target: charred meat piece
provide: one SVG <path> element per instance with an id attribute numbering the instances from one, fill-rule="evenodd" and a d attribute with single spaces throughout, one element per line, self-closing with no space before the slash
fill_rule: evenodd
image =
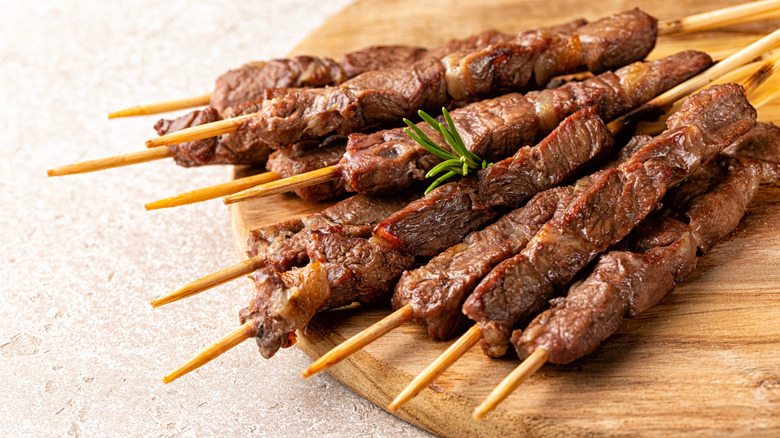
<path id="1" fill-rule="evenodd" d="M 687 99 L 679 111 L 667 120 L 668 130 L 637 151 L 631 159 L 617 168 L 598 172 L 592 177 L 590 186 L 572 202 L 564 213 L 544 225 L 519 254 L 499 264 L 479 285 L 462 307 L 467 316 L 479 323 L 483 334 L 482 345 L 488 356 L 502 356 L 506 350 L 511 330 L 518 324 L 525 324 L 545 307 L 547 302 L 596 256 L 621 240 L 654 209 L 668 189 L 680 183 L 695 171 L 701 163 L 715 156 L 738 137 L 748 131 L 755 122 L 756 111 L 746 100 L 740 86 L 732 84 L 709 88 Z"/>
<path id="2" fill-rule="evenodd" d="M 262 227 L 251 231 L 248 244 L 248 257 L 263 256 L 265 265 L 276 271 L 282 272 L 297 266 L 304 266 L 309 260 L 306 248 L 310 233 L 336 233 L 351 237 L 369 237 L 375 225 L 393 212 L 401 208 L 420 195 L 411 192 L 391 197 L 375 198 L 362 195 L 356 195 L 341 201 L 319 212 L 302 218 Z"/>
<path id="3" fill-rule="evenodd" d="M 354 302 L 367 302 L 375 300 L 377 296 L 386 294 L 393 282 L 410 264 L 413 259 L 386 249 L 383 242 L 370 237 L 374 225 L 416 197 L 415 193 L 377 199 L 362 195 L 353 196 L 309 217 L 252 230 L 249 242 L 249 257 L 262 256 L 265 262 L 253 275 L 255 290 L 249 306 L 240 312 L 242 323 L 252 320 L 261 354 L 266 358 L 271 357 L 278 349 L 292 345 L 295 330 L 305 327 L 313 315 L 320 311 Z"/>
<path id="4" fill-rule="evenodd" d="M 403 255 L 387 247 L 380 239 L 348 236 L 344 234 L 313 232 L 307 236 L 307 257 L 311 260 L 308 265 L 277 273 L 268 267 L 259 269 L 254 273 L 255 291 L 250 306 L 240 311 L 241 324 L 252 321 L 260 352 L 266 358 L 270 358 L 278 349 L 289 346 L 295 330 L 304 328 L 316 313 L 356 302 L 361 303 L 372 303 L 387 295 L 402 272 L 412 266 L 414 258 Z"/>
<path id="5" fill-rule="evenodd" d="M 234 133 L 168 146 L 169 150 L 173 151 L 176 163 L 184 167 L 194 167 L 215 164 L 236 164 L 255 165 L 265 163 L 272 151 L 265 142 L 248 132 L 238 131 Z M 202 110 L 197 110 L 172 120 L 162 119 L 156 123 L 155 129 L 160 136 L 186 128 L 222 120 L 224 118 L 212 107 L 207 107 Z M 256 105 L 245 104 L 226 109 L 224 113 L 225 118 L 229 118 L 252 113 L 256 111 Z"/>
<path id="6" fill-rule="evenodd" d="M 237 69 L 231 70 L 219 77 L 216 82 L 216 87 L 210 101 L 210 105 L 217 109 L 220 113 L 230 107 L 239 105 L 244 102 L 261 99 L 265 90 L 269 89 L 289 87 L 319 87 L 341 83 L 349 77 L 340 65 L 332 59 L 308 56 L 297 56 L 286 59 L 276 59 L 265 62 L 257 62 L 249 63 Z M 405 54 L 414 56 L 415 48 L 409 48 L 413 52 Z"/>
<path id="7" fill-rule="evenodd" d="M 301 56 L 289 59 L 249 64 L 220 78 L 209 112 L 217 111 L 208 119 L 198 117 L 199 111 L 186 115 L 175 123 L 181 127 L 176 129 L 169 127 L 174 121 L 161 119 L 155 127 L 160 136 L 182 128 L 219 120 L 219 112 L 224 118 L 263 111 L 270 120 L 246 124 L 262 128 L 257 132 L 239 132 L 219 138 L 170 146 L 178 163 L 189 167 L 210 164 L 262 164 L 269 153 L 268 148 L 278 149 L 304 139 L 316 139 L 332 133 L 345 133 L 374 128 L 388 123 L 397 124 L 399 119 L 418 109 L 434 110 L 446 105 L 449 99 L 445 90 L 443 67 L 437 60 L 455 51 L 462 53 L 478 51 L 492 44 L 503 44 L 512 38 L 499 32 L 490 31 L 460 41 L 454 40 L 433 51 L 397 46 L 372 47 L 346 55 L 341 66 L 328 59 Z M 371 73 L 328 91 L 318 90 L 303 91 L 292 87 L 325 85 L 330 81 L 339 82 L 363 69 L 371 69 Z M 556 35 L 558 39 L 577 39 L 572 33 L 585 26 L 584 21 L 576 20 L 549 30 L 564 32 Z M 537 39 L 543 42 L 551 38 L 546 31 L 540 31 Z M 653 19 L 634 10 L 636 16 L 655 25 Z M 263 135 L 264 130 L 283 130 L 278 135 L 273 132 Z M 394 73 L 381 72 L 373 69 L 391 69 Z M 219 143 L 228 140 L 231 144 L 223 146 Z M 287 91 L 268 91 L 287 87 Z"/>
<path id="8" fill-rule="evenodd" d="M 448 99 L 444 82 L 444 69 L 439 61 L 432 58 L 427 58 L 407 67 L 368 72 L 351 79 L 336 87 L 314 88 L 294 88 L 267 90 L 262 100 L 257 101 L 260 105 L 258 116 L 246 121 L 241 129 L 249 129 L 269 144 L 281 146 L 305 139 L 314 139 L 333 134 L 346 134 L 398 123 L 402 117 L 408 116 L 418 109 L 430 110 L 446 106 Z"/>

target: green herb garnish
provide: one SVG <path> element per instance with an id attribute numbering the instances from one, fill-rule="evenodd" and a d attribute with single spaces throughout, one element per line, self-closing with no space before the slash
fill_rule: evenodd
<path id="1" fill-rule="evenodd" d="M 404 117 L 403 121 L 409 126 L 403 130 L 415 141 L 428 151 L 444 160 L 426 174 L 427 179 L 446 172 L 432 183 L 425 191 L 426 195 L 444 181 L 456 174 L 466 176 L 472 171 L 483 169 L 491 165 L 468 150 L 454 126 L 452 119 L 446 109 L 442 108 L 442 113 L 447 124 L 448 128 L 423 111 L 418 111 L 420 117 L 443 136 L 446 142 L 456 154 L 450 152 L 435 143 L 420 129 L 412 122 Z"/>

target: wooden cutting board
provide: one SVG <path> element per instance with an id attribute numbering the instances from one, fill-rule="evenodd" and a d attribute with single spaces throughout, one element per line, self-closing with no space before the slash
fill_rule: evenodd
<path id="1" fill-rule="evenodd" d="M 702 435 L 780 435 L 780 208 L 780 188 L 762 188 L 735 235 L 700 260 L 693 275 L 655 307 L 627 323 L 593 354 L 566 366 L 545 365 L 496 410 L 480 422 L 470 416 L 475 406 L 520 362 L 515 358 L 487 359 L 477 347 L 397 413 L 399 417 L 441 436 Z M 450 38 L 468 35 L 491 27 L 511 33 L 582 17 L 593 19 L 636 6 L 627 2 L 608 0 L 599 2 L 483 0 L 479 2 L 460 1 L 360 0 L 331 19 L 302 42 L 293 53 L 335 56 L 370 44 L 393 43 L 435 46 Z M 450 344 L 430 340 L 422 327 L 410 322 L 330 370 L 333 376 L 378 406 L 385 407 L 405 385 Z M 299 337 L 298 346 L 314 359 L 389 313 L 389 308 L 366 310 L 360 308 L 321 313 Z M 319 210 L 325 205 L 303 202 L 287 194 L 231 206 L 236 242 L 243 253 L 248 230 Z M 684 47 L 711 50 L 740 47 L 779 26 L 778 20 L 697 34 L 662 38 L 652 57 L 659 57 Z M 663 20 L 728 5 L 729 1 L 645 1 L 643 8 Z M 761 119 L 780 122 L 780 107 L 771 104 L 762 108 Z M 236 169 L 237 177 L 246 174 L 246 169 Z"/>

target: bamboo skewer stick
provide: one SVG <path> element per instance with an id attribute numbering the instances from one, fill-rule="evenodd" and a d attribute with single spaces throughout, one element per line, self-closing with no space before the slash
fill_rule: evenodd
<path id="1" fill-rule="evenodd" d="M 276 194 L 285 193 L 299 188 L 306 187 L 325 182 L 338 179 L 340 176 L 335 166 L 329 166 L 323 168 L 260 185 L 224 198 L 224 204 L 230 204 L 254 198 L 270 196 Z"/>
<path id="2" fill-rule="evenodd" d="M 706 12 L 679 19 L 664 20 L 658 23 L 658 36 L 700 31 L 719 27 L 767 20 L 776 17 L 780 4 L 777 0 L 763 0 L 725 8 L 719 10 Z M 137 106 L 112 112 L 108 114 L 109 119 L 115 118 L 156 114 L 165 112 L 191 108 L 210 104 L 211 93 L 204 95 Z"/>
<path id="3" fill-rule="evenodd" d="M 548 355 L 545 349 L 541 349 L 536 350 L 527 358 L 504 379 L 474 411 L 473 417 L 478 420 L 484 417 L 487 413 L 491 411 L 520 385 L 532 375 L 543 365 L 548 361 Z"/>
<path id="4" fill-rule="evenodd" d="M 47 170 L 48 177 L 85 173 L 147 162 L 165 158 L 172 157 L 173 153 L 166 147 L 156 148 L 102 158 L 65 165 Z"/>
<path id="5" fill-rule="evenodd" d="M 230 133 L 237 131 L 244 122 L 258 116 L 258 112 L 244 115 L 183 129 L 146 141 L 147 148 L 170 145 L 188 142 Z"/>
<path id="6" fill-rule="evenodd" d="M 623 116 L 611 122 L 607 126 L 615 135 L 639 115 L 650 109 L 663 107 L 676 101 L 723 75 L 755 58 L 759 55 L 767 51 L 780 41 L 780 28 L 778 30 L 756 42 L 697 76 L 673 88 L 651 100 Z M 457 359 L 448 349 L 409 384 L 393 402 L 390 410 L 393 412 L 431 382 Z M 746 93 L 753 91 L 759 84 L 763 82 L 774 69 L 774 63 L 779 59 L 780 55 L 776 55 L 747 80 L 745 86 Z M 469 341 L 476 343 L 481 337 L 481 332 L 478 325 L 474 325 L 456 344 L 468 337 Z"/>
<path id="7" fill-rule="evenodd" d="M 392 401 L 388 407 L 388 411 L 395 413 L 400 407 L 426 387 L 438 376 L 461 357 L 481 339 L 482 335 L 481 330 L 478 325 L 474 325 L 463 335 L 456 341 L 438 358 L 421 373 Z"/>
<path id="8" fill-rule="evenodd" d="M 405 305 L 388 316 L 345 341 L 338 345 L 318 359 L 302 372 L 302 377 L 307 378 L 336 364 L 411 319 L 414 313 L 411 305 Z"/>
<path id="9" fill-rule="evenodd" d="M 175 291 L 151 301 L 153 307 L 157 307 L 177 301 L 191 296 L 233 280 L 245 275 L 249 274 L 258 268 L 265 259 L 261 256 L 255 256 L 239 263 L 210 274 L 194 281 Z"/>
<path id="10" fill-rule="evenodd" d="M 211 93 L 190 97 L 174 100 L 142 105 L 111 112 L 107 115 L 109 119 L 125 117 L 156 114 L 183 109 L 187 109 L 210 104 Z"/>
<path id="11" fill-rule="evenodd" d="M 260 174 L 238 179 L 224 183 L 198 189 L 146 204 L 145 206 L 146 210 L 153 210 L 186 205 L 209 200 L 234 194 L 247 189 L 263 184 L 280 179 L 279 175 L 274 172 L 266 172 Z"/>
<path id="12" fill-rule="evenodd" d="M 674 34 L 694 32 L 733 25 L 752 22 L 767 19 L 767 13 L 776 12 L 780 7 L 780 3 L 776 0 L 762 0 L 693 15 L 679 19 L 667 20 L 659 22 L 658 27 L 658 36 Z"/>
<path id="13" fill-rule="evenodd" d="M 164 377 L 162 381 L 166 384 L 200 367 L 243 342 L 251 337 L 254 331 L 251 323 L 247 322 L 237 329 L 195 355 L 188 361 Z"/>

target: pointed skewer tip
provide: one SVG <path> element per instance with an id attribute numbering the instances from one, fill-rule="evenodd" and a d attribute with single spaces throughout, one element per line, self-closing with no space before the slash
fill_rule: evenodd
<path id="1" fill-rule="evenodd" d="M 303 378 L 307 378 L 315 374 L 325 370 L 345 359 L 404 323 L 412 319 L 414 312 L 412 306 L 407 304 L 394 312 L 338 345 L 318 359 L 308 367 L 301 373 Z"/>
<path id="2" fill-rule="evenodd" d="M 251 322 L 246 322 L 240 327 L 199 352 L 189 360 L 174 370 L 163 378 L 163 382 L 167 384 L 188 373 L 197 369 L 248 339 L 252 336 L 254 331 Z"/>

